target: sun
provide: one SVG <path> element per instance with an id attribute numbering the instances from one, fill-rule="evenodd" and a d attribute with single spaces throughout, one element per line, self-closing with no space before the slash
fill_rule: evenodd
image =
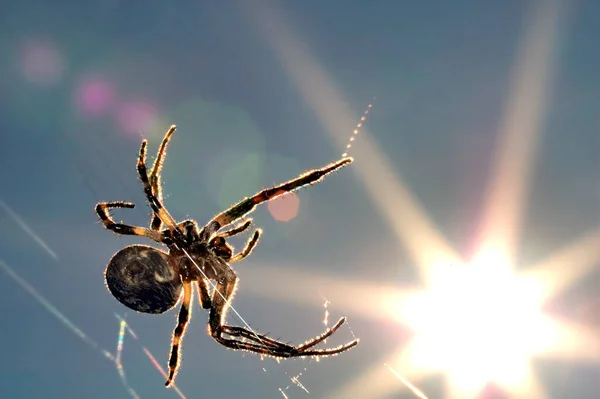
<path id="1" fill-rule="evenodd" d="M 542 287 L 538 280 L 516 274 L 504 255 L 485 250 L 478 253 L 468 264 L 441 263 L 431 272 L 426 290 L 408 297 L 396 305 L 398 310 L 398 322 L 413 330 L 414 338 L 406 349 L 411 367 L 433 371 L 446 371 L 455 388 L 466 397 L 481 391 L 490 382 L 510 391 L 527 384 L 530 374 L 530 361 L 534 355 L 544 353 L 556 343 L 557 333 L 554 329 L 555 324 L 543 313 L 544 297 Z"/>

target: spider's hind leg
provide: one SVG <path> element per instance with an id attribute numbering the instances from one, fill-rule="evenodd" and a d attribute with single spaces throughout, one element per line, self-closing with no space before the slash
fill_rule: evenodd
<path id="1" fill-rule="evenodd" d="M 209 330 L 212 337 L 221 344 L 229 348 L 237 350 L 244 350 L 260 354 L 281 358 L 316 356 L 325 356 L 337 354 L 353 348 L 358 344 L 358 339 L 334 348 L 320 349 L 311 349 L 316 345 L 322 342 L 335 333 L 345 323 L 345 318 L 341 318 L 334 326 L 319 336 L 306 342 L 302 345 L 295 347 L 242 327 L 225 326 L 226 315 L 235 292 L 237 281 L 237 277 L 232 269 L 228 268 L 218 284 L 213 294 L 212 305 L 209 318 Z M 224 337 L 224 335 L 230 336 L 234 339 Z"/>
<path id="2" fill-rule="evenodd" d="M 183 281 L 183 298 L 182 303 L 178 317 L 178 322 L 173 334 L 171 352 L 168 366 L 169 368 L 169 374 L 165 385 L 168 387 L 173 383 L 180 365 L 181 345 L 188 324 L 191 318 L 192 313 L 191 306 L 190 306 L 193 299 L 193 291 L 191 283 L 188 281 Z"/>
<path id="3" fill-rule="evenodd" d="M 347 343 L 334 348 L 318 349 L 311 349 L 331 336 L 345 323 L 346 319 L 342 316 L 334 326 L 328 329 L 321 335 L 307 341 L 303 344 L 297 347 L 291 345 L 271 338 L 267 336 L 258 334 L 255 332 L 242 327 L 223 326 L 223 332 L 231 336 L 241 338 L 247 341 L 258 343 L 264 346 L 269 352 L 270 356 L 282 358 L 301 357 L 306 357 L 315 356 L 320 357 L 338 354 L 346 351 L 358 345 L 360 340 L 356 339 Z"/>
<path id="4" fill-rule="evenodd" d="M 227 268 L 223 276 L 217 284 L 212 296 L 212 305 L 209 316 L 209 332 L 213 339 L 222 345 L 235 350 L 244 350 L 256 353 L 261 353 L 267 355 L 271 354 L 269 348 L 263 345 L 234 339 L 229 339 L 224 337 L 224 322 L 236 289 L 237 283 L 237 277 L 231 268 Z"/>
<path id="5" fill-rule="evenodd" d="M 259 341 L 252 342 L 236 339 L 225 338 L 224 336 L 228 327 L 224 325 L 227 312 L 230 306 L 230 302 L 234 295 L 237 283 L 237 278 L 233 270 L 228 269 L 221 282 L 217 283 L 216 288 L 213 293 L 212 304 L 209 317 L 209 332 L 213 339 L 222 345 L 231 349 L 238 350 L 242 350 L 267 355 L 272 355 L 272 348 Z"/>

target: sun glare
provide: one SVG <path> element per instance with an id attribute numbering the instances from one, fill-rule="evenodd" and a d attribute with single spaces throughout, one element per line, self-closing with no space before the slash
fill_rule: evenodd
<path id="1" fill-rule="evenodd" d="M 406 299 L 399 309 L 399 321 L 412 329 L 415 335 L 409 349 L 410 361 L 414 366 L 430 370 L 444 370 L 450 373 L 458 388 L 467 391 L 479 390 L 490 381 L 509 387 L 523 384 L 528 377 L 529 361 L 532 355 L 543 352 L 551 343 L 552 334 L 548 334 L 551 324 L 547 323 L 541 308 L 541 287 L 532 280 L 521 278 L 513 273 L 510 265 L 495 261 L 487 253 L 479 253 L 470 264 L 448 264 L 431 274 L 431 281 L 426 291 Z"/>

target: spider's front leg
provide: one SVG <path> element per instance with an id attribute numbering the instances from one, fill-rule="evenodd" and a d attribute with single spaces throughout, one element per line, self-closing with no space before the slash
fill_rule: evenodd
<path id="1" fill-rule="evenodd" d="M 161 178 L 162 167 L 166 153 L 167 146 L 172 134 L 176 131 L 176 126 L 172 125 L 165 135 L 159 147 L 159 149 L 153 165 L 149 174 L 149 182 L 153 193 L 159 201 L 163 201 Z M 160 230 L 162 226 L 162 222 L 159 216 L 154 213 L 149 227 L 153 230 Z"/>
<path id="2" fill-rule="evenodd" d="M 223 227 L 246 215 L 254 210 L 256 206 L 262 203 L 276 198 L 293 191 L 301 187 L 314 184 L 320 181 L 327 175 L 351 163 L 353 158 L 343 158 L 322 168 L 308 171 L 294 179 L 274 187 L 261 191 L 250 198 L 246 198 L 230 208 L 213 218 L 205 227 L 205 233 L 209 236 L 216 232 Z"/>
<path id="3" fill-rule="evenodd" d="M 236 262 L 240 261 L 248 256 L 252 251 L 257 244 L 260 237 L 262 233 L 262 229 L 257 229 L 254 233 L 252 237 L 250 238 L 245 246 L 242 251 L 232 256 L 229 262 Z"/>
<path id="4" fill-rule="evenodd" d="M 179 228 L 176 222 L 170 214 L 164 207 L 161 200 L 154 195 L 153 189 L 148 176 L 146 165 L 146 155 L 147 140 L 143 140 L 141 146 L 137 164 L 138 173 L 144 187 L 144 192 L 148 202 L 155 215 L 165 224 L 176 243 L 184 248 L 186 242 L 184 234 Z"/>

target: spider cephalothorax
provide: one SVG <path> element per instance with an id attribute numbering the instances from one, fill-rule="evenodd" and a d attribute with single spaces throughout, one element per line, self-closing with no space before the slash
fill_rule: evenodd
<path id="1" fill-rule="evenodd" d="M 127 246 L 115 254 L 108 263 L 105 273 L 106 285 L 114 297 L 126 306 L 136 311 L 155 314 L 163 313 L 172 308 L 181 300 L 178 322 L 173 334 L 167 387 L 173 382 L 179 366 L 180 344 L 191 316 L 190 304 L 193 298 L 194 286 L 199 293 L 201 307 L 209 310 L 209 332 L 216 341 L 231 349 L 242 350 L 279 358 L 335 355 L 358 345 L 358 339 L 331 349 L 315 349 L 314 347 L 329 337 L 346 321 L 342 317 L 335 325 L 319 336 L 296 347 L 257 333 L 248 328 L 225 325 L 226 315 L 234 295 L 238 278 L 229 263 L 240 261 L 249 255 L 261 236 L 261 230 L 257 228 L 241 252 L 234 253 L 234 248 L 226 242 L 227 238 L 243 232 L 251 226 L 252 220 L 247 220 L 229 229 L 223 230 L 253 211 L 256 206 L 307 185 L 321 181 L 324 176 L 352 162 L 352 158 L 344 158 L 319 169 L 309 171 L 292 180 L 244 199 L 215 217 L 199 230 L 195 221 L 187 220 L 178 224 L 163 206 L 160 176 L 167 145 L 175 129 L 173 125 L 165 135 L 150 173 L 146 169 L 146 140 L 142 142 L 137 165 L 138 173 L 142 181 L 147 200 L 153 212 L 150 228 L 137 227 L 115 222 L 108 211 L 112 208 L 133 208 L 135 204 L 124 202 L 101 202 L 96 205 L 96 211 L 106 228 L 118 234 L 143 236 L 167 246 L 167 252 L 144 245 Z"/>

